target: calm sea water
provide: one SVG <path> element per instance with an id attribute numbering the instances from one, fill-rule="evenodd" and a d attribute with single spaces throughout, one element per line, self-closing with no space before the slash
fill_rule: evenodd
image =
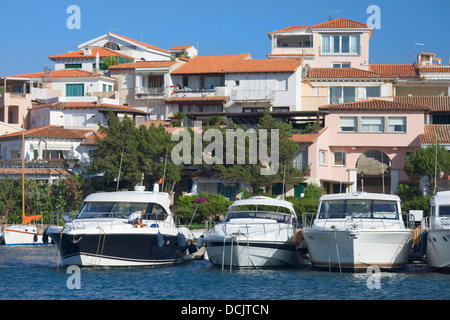
<path id="1" fill-rule="evenodd" d="M 404 271 L 393 273 L 381 273 L 380 288 L 369 289 L 368 284 L 368 273 L 346 273 L 318 271 L 305 267 L 294 269 L 272 270 L 243 270 L 233 269 L 231 273 L 229 269 L 222 271 L 220 267 L 213 266 L 208 261 L 200 260 L 190 261 L 176 266 L 164 267 L 118 268 L 82 268 L 80 275 L 80 289 L 69 289 L 67 283 L 70 276 L 66 267 L 57 266 L 57 250 L 56 246 L 16 247 L 0 246 L 0 300 L 7 300 L 175 300 L 188 300 L 192 301 L 209 300 L 354 300 L 446 300 L 450 298 L 450 275 L 431 272 L 423 265 L 408 265 Z"/>

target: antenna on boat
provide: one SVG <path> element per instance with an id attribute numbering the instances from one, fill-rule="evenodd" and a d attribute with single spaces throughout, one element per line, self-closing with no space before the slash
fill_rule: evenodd
<path id="1" fill-rule="evenodd" d="M 285 183 L 286 167 L 286 161 L 285 164 L 284 169 L 283 180 L 282 193 L 283 201 L 285 198 Z"/>
<path id="2" fill-rule="evenodd" d="M 162 189 L 161 189 L 164 193 L 164 185 L 165 181 L 166 167 L 167 162 L 168 146 L 166 149 L 166 153 L 164 167 L 163 178 L 162 185 Z"/>
<path id="3" fill-rule="evenodd" d="M 118 191 L 120 179 L 121 170 L 123 157 L 124 150 L 124 146 L 122 149 L 121 159 L 120 163 L 119 172 L 117 180 L 116 191 Z"/>

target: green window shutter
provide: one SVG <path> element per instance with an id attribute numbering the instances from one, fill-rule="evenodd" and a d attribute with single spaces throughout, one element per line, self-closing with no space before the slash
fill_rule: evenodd
<path id="1" fill-rule="evenodd" d="M 80 69 L 82 68 L 82 64 L 65 64 L 65 69 Z"/>
<path id="2" fill-rule="evenodd" d="M 66 96 L 70 97 L 73 96 L 84 96 L 84 84 L 66 84 Z"/>

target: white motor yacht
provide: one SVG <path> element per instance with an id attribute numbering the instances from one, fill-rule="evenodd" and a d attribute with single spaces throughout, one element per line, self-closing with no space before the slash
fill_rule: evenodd
<path id="1" fill-rule="evenodd" d="M 422 220 L 421 228 L 423 237 L 422 238 L 425 243 L 426 249 L 424 250 L 427 263 L 432 270 L 444 272 L 450 272 L 450 191 L 441 191 L 443 192 L 438 192 L 432 197 L 430 202 L 431 206 L 431 210 L 430 215 Z"/>
<path id="2" fill-rule="evenodd" d="M 353 271 L 365 270 L 372 266 L 376 266 L 383 270 L 390 270 L 401 269 L 407 264 L 409 251 L 412 241 L 412 231 L 405 227 L 402 217 L 399 196 L 392 195 L 357 192 L 359 193 L 324 195 L 320 198 L 318 212 L 312 225 L 301 230 L 304 238 L 313 268 L 340 271 L 344 270 Z"/>
<path id="3" fill-rule="evenodd" d="M 143 266 L 173 264 L 183 262 L 187 246 L 187 241 L 192 240 L 192 233 L 186 228 L 178 225 L 174 216 L 169 209 L 170 202 L 168 193 L 153 191 L 144 191 L 144 187 L 136 187 L 134 191 L 100 192 L 87 196 L 82 207 L 76 217 L 63 227 L 57 227 L 49 228 L 47 232 L 58 247 L 63 265 L 94 266 Z M 135 226 L 134 222 L 129 222 L 128 217 L 134 212 L 141 211 L 143 208 L 145 212 L 142 216 L 142 221 L 145 226 Z"/>
<path id="4" fill-rule="evenodd" d="M 299 262 L 299 257 L 296 251 L 296 245 L 294 241 L 294 234 L 297 224 L 297 217 L 291 202 L 260 196 L 256 196 L 248 199 L 235 201 L 228 209 L 227 215 L 222 222 L 203 235 L 208 258 L 214 265 L 244 268 L 267 268 L 294 266 Z"/>

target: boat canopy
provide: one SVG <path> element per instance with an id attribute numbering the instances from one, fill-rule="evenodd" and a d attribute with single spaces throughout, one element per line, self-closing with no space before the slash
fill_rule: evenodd
<path id="1" fill-rule="evenodd" d="M 278 199 L 274 199 L 269 197 L 263 196 L 255 196 L 250 198 L 242 200 L 238 200 L 234 202 L 233 203 L 229 208 L 228 211 L 231 212 L 236 210 L 236 207 L 241 206 L 267 206 L 282 207 L 288 209 L 291 214 L 295 216 L 296 216 L 293 204 L 290 202 L 284 200 Z"/>

